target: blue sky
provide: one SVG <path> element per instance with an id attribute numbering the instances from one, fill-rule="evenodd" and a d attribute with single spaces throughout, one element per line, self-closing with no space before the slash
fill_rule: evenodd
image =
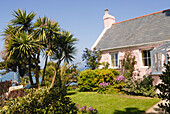
<path id="1" fill-rule="evenodd" d="M 14 17 L 10 14 L 12 14 L 13 10 L 21 9 L 25 9 L 29 12 L 32 11 L 36 13 L 37 13 L 37 17 L 39 16 L 41 17 L 46 16 L 54 20 L 59 23 L 60 27 L 63 29 L 71 31 L 71 32 L 75 37 L 79 39 L 79 40 L 76 45 L 77 49 L 77 54 L 75 55 L 75 59 L 74 63 L 81 62 L 81 63 L 80 67 L 84 65 L 81 58 L 84 49 L 87 48 L 91 48 L 91 47 L 98 37 L 104 28 L 103 20 L 104 10 L 105 8 L 109 9 L 109 14 L 115 16 L 117 22 L 129 19 L 140 16 L 159 11 L 167 9 L 170 9 L 170 0 L 1 0 L 0 3 L 0 33 L 1 35 L 4 30 L 4 29 L 9 21 Z M 4 42 L 2 36 L 0 36 L 0 50 L 3 50 L 3 46 Z M 43 65 L 43 63 L 40 64 Z"/>

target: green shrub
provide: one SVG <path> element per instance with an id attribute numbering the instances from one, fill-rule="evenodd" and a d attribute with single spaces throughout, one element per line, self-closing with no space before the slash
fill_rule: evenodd
<path id="1" fill-rule="evenodd" d="M 14 114 L 46 114 L 44 113 L 51 114 L 55 113 L 60 114 L 73 113 L 77 113 L 77 109 L 74 103 L 71 102 L 69 97 L 65 97 L 66 93 L 66 90 L 64 89 L 59 89 L 54 87 L 51 89 L 41 89 L 43 88 L 37 89 L 31 89 L 27 91 L 28 93 L 27 95 L 21 98 L 22 97 L 18 97 L 14 99 L 10 99 L 7 104 L 6 107 L 5 105 L 1 111 L 1 113 Z"/>
<path id="2" fill-rule="evenodd" d="M 152 83 L 153 79 L 151 76 L 146 77 L 145 75 L 143 78 L 144 79 L 140 79 L 134 80 L 133 78 L 129 78 L 127 81 L 125 88 L 122 89 L 128 93 L 128 94 L 139 95 L 153 97 L 156 95 L 156 91 L 155 93 L 156 88 L 154 87 Z"/>
<path id="3" fill-rule="evenodd" d="M 4 107 L 2 106 L 6 105 L 6 100 L 7 102 L 10 98 L 11 99 L 19 97 L 22 97 L 28 93 L 24 92 L 24 90 L 22 89 L 17 89 L 19 90 L 15 90 L 11 91 L 7 96 L 7 94 L 3 94 L 0 98 L 0 107 Z"/>
<path id="4" fill-rule="evenodd" d="M 117 71 L 113 69 L 97 69 L 93 70 L 87 69 L 89 70 L 85 70 L 81 72 L 78 78 L 78 84 L 81 92 L 82 91 L 96 91 L 98 88 L 100 83 L 105 82 L 110 82 L 108 83 L 113 84 L 113 82 L 116 76 L 117 76 L 121 74 Z"/>
<path id="5" fill-rule="evenodd" d="M 158 97 L 164 100 L 166 100 L 166 103 L 164 104 L 162 103 L 158 104 L 158 106 L 167 112 L 170 113 L 170 63 L 168 60 L 168 64 L 165 65 L 166 70 L 164 71 L 162 75 L 159 76 L 163 83 L 158 84 L 157 87 L 160 91 L 160 94 L 159 92 Z"/>

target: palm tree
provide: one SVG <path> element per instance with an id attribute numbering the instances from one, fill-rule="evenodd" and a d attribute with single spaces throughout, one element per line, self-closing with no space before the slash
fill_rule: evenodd
<path id="1" fill-rule="evenodd" d="M 22 10 L 22 11 L 19 9 L 18 8 L 16 12 L 15 10 L 12 14 L 15 18 L 12 20 L 11 20 L 10 24 L 14 26 L 16 26 L 20 28 L 20 30 L 26 32 L 31 33 L 33 29 L 32 22 L 32 21 L 34 18 L 36 14 L 37 13 L 35 13 L 31 11 L 31 12 L 27 14 L 26 10 Z"/>
<path id="2" fill-rule="evenodd" d="M 15 72 L 17 71 L 17 67 L 15 66 L 18 66 L 20 76 L 24 76 L 24 75 L 26 71 L 26 67 L 25 69 L 26 64 L 23 60 L 22 62 L 14 57 L 13 56 L 10 60 L 8 59 L 7 61 L 7 51 L 6 49 L 2 51 L 1 50 L 1 55 L 2 59 L 6 60 L 3 62 L 7 64 L 5 66 L 4 68 L 6 69 L 5 73 L 7 73 L 11 71 Z M 20 31 L 19 27 L 10 25 L 7 25 L 7 28 L 6 26 L 5 30 L 2 35 L 4 36 L 5 43 L 5 47 L 7 43 L 7 38 L 8 40 L 18 32 Z"/>
<path id="3" fill-rule="evenodd" d="M 54 46 L 53 48 L 55 49 L 54 53 L 52 57 L 52 59 L 57 60 L 56 65 L 56 70 L 57 72 L 59 68 L 62 61 L 64 61 L 68 63 L 72 61 L 73 61 L 74 57 L 72 56 L 74 55 L 76 50 L 74 45 L 77 40 L 75 37 L 74 39 L 72 34 L 69 34 L 71 33 L 67 31 L 63 31 L 59 37 L 56 37 L 54 41 Z M 58 73 L 56 73 L 56 75 L 53 76 L 53 79 L 50 87 L 52 88 L 53 87 L 56 76 L 58 75 L 57 79 L 58 79 L 58 86 L 61 87 L 61 76 L 57 74 L 60 74 Z"/>
<path id="4" fill-rule="evenodd" d="M 36 52 L 38 49 L 38 42 L 35 40 L 33 38 L 31 34 L 30 35 L 25 32 L 18 32 L 18 33 L 10 37 L 12 38 L 8 39 L 7 39 L 6 43 L 6 47 L 5 45 L 7 52 L 7 60 L 10 60 L 11 58 L 15 58 L 22 61 L 23 60 L 28 60 L 29 70 L 29 77 L 31 85 L 33 85 L 33 82 L 31 74 L 31 61 L 33 56 Z"/>
<path id="5" fill-rule="evenodd" d="M 12 14 L 15 18 L 12 20 L 10 22 L 7 26 L 3 34 L 5 37 L 4 36 L 5 43 L 5 47 L 8 47 L 12 45 L 11 43 L 14 43 L 11 41 L 14 41 L 14 36 L 18 37 L 23 35 L 18 33 L 21 32 L 25 32 L 25 34 L 28 33 L 28 34 L 32 34 L 33 30 L 32 21 L 34 18 L 36 14 L 33 12 L 27 13 L 26 10 L 22 10 L 22 12 L 19 8 L 18 10 L 13 12 Z M 20 74 L 20 76 L 23 76 L 25 74 L 26 70 L 26 64 L 29 62 L 26 60 L 22 59 L 22 62 L 20 59 L 16 58 L 17 55 L 10 55 L 10 61 L 9 58 L 9 49 L 5 49 L 4 60 L 7 61 L 8 65 L 8 66 L 12 68 L 10 65 L 11 63 L 9 62 L 14 61 L 15 61 L 15 65 L 14 64 L 15 68 L 16 68 L 17 65 L 18 66 Z M 12 69 L 14 70 L 14 73 L 16 69 Z M 30 65 L 29 65 L 30 67 L 32 66 Z M 16 54 L 16 52 L 14 53 Z M 7 58 L 8 56 L 8 60 Z M 32 82 L 31 80 L 30 82 Z"/>
<path id="6" fill-rule="evenodd" d="M 12 26 L 16 26 L 17 27 L 19 31 L 23 31 L 29 34 L 33 34 L 34 31 L 33 27 L 34 29 L 34 27 L 32 23 L 33 20 L 36 14 L 37 13 L 31 12 L 27 14 L 26 10 L 22 10 L 22 12 L 19 8 L 16 12 L 15 10 L 12 15 L 15 17 L 13 20 L 12 19 L 10 23 Z M 39 88 L 39 69 L 40 71 L 39 65 L 38 65 L 40 61 L 40 56 L 39 58 L 40 54 L 40 50 L 38 50 L 37 53 L 34 54 L 32 59 L 34 60 L 36 69 L 35 71 L 36 77 L 35 75 L 36 79 L 36 83 L 38 86 Z M 41 48 L 41 46 L 38 47 Z"/>
<path id="7" fill-rule="evenodd" d="M 53 54 L 53 49 L 52 51 L 53 43 L 53 39 L 60 33 L 60 29 L 58 23 L 53 21 L 54 20 L 47 19 L 47 17 L 43 17 L 43 18 L 38 17 L 35 24 L 34 23 L 34 27 L 36 27 L 36 31 L 35 33 L 37 34 L 35 34 L 39 40 L 42 46 L 43 45 L 45 47 L 43 51 L 44 51 L 45 59 L 45 63 L 43 71 L 42 81 L 42 85 L 44 81 L 45 71 L 47 65 L 48 57 Z"/>

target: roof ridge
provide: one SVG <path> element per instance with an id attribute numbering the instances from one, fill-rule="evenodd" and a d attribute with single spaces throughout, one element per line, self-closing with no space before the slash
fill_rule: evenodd
<path id="1" fill-rule="evenodd" d="M 170 9 L 165 9 L 167 10 L 164 10 L 156 12 L 149 14 L 148 14 L 141 16 L 130 19 L 129 19 L 122 21 L 111 24 L 113 25 L 125 22 L 133 20 L 144 17 L 149 16 L 154 14 L 163 13 L 167 11 L 170 11 Z"/>

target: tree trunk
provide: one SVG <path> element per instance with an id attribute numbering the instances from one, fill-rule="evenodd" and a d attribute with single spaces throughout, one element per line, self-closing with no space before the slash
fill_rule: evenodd
<path id="1" fill-rule="evenodd" d="M 38 87 L 39 88 L 40 87 L 39 82 L 39 70 L 38 61 L 35 62 L 36 66 L 36 84 Z"/>
<path id="2" fill-rule="evenodd" d="M 45 72 L 47 64 L 48 59 L 48 55 L 46 53 L 46 58 L 44 67 L 43 71 L 42 82 L 41 81 L 42 85 L 44 82 Z"/>
<path id="3" fill-rule="evenodd" d="M 51 85 L 50 86 L 51 89 L 54 85 L 55 80 L 56 76 L 57 75 L 58 75 L 59 83 L 59 85 L 57 86 L 61 87 L 61 81 L 60 77 L 61 79 L 60 74 L 57 73 L 59 72 L 57 72 L 59 68 L 61 61 L 62 60 L 59 60 L 56 65 L 56 67 L 54 71 L 54 74 Z"/>
<path id="4" fill-rule="evenodd" d="M 36 71 L 36 84 L 38 87 L 39 88 L 40 87 L 39 82 L 39 72 L 40 68 L 39 70 L 39 64 L 38 66 L 39 62 L 40 50 L 40 49 L 39 47 L 37 58 L 35 59 Z"/>
<path id="5" fill-rule="evenodd" d="M 54 85 L 56 75 L 57 73 L 55 68 L 54 73 L 54 74 L 51 85 L 50 86 L 51 89 Z"/>
<path id="6" fill-rule="evenodd" d="M 31 58 L 30 56 L 28 61 L 29 65 L 29 79 L 32 87 L 33 84 L 33 81 L 31 73 Z"/>

